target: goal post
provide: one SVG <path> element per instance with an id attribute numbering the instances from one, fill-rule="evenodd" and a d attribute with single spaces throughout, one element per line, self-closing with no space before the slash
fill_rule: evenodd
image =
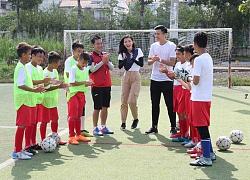
<path id="1" fill-rule="evenodd" d="M 91 39 L 96 35 L 101 36 L 104 46 L 103 51 L 110 53 L 112 61 L 116 64 L 118 63 L 117 56 L 118 58 L 118 46 L 119 42 L 124 35 L 129 34 L 133 37 L 136 46 L 142 49 L 145 59 L 147 59 L 149 53 L 150 45 L 156 41 L 154 35 L 155 30 L 64 30 L 64 53 L 65 59 L 73 54 L 71 49 L 72 43 L 76 40 L 80 40 L 84 46 L 84 50 L 89 52 L 93 50 Z M 208 29 L 168 29 L 168 33 L 173 32 L 178 33 L 178 38 L 167 38 L 171 41 L 178 45 L 184 45 L 193 44 L 193 38 L 195 33 L 201 31 L 205 31 L 208 35 L 208 44 L 207 49 L 213 59 L 214 67 L 214 71 L 221 71 L 228 72 L 228 80 L 227 84 L 230 89 L 231 85 L 231 62 L 232 40 L 232 28 L 212 28 Z"/>

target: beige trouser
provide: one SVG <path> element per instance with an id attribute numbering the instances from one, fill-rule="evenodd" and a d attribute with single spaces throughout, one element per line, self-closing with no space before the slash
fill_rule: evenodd
<path id="1" fill-rule="evenodd" d="M 128 112 L 128 105 L 129 105 L 132 115 L 134 119 L 138 119 L 138 113 L 137 100 L 139 95 L 141 84 L 141 80 L 140 75 L 138 71 L 125 71 L 125 72 L 122 78 L 122 82 L 121 99 L 121 119 L 124 124 L 126 121 L 127 116 Z"/>

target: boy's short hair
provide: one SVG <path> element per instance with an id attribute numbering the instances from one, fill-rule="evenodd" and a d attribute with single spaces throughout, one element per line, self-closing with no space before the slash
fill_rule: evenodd
<path id="1" fill-rule="evenodd" d="M 38 45 L 34 45 L 33 47 L 32 45 L 31 52 L 31 56 L 32 54 L 37 55 L 39 53 L 43 53 L 45 56 L 45 51 L 42 47 Z"/>
<path id="2" fill-rule="evenodd" d="M 74 41 L 72 45 L 72 49 L 75 50 L 78 48 L 80 48 L 84 49 L 84 45 L 78 40 Z"/>
<path id="3" fill-rule="evenodd" d="M 180 52 L 184 53 L 184 47 L 182 45 L 178 45 L 176 48 L 176 51 L 180 51 Z"/>
<path id="4" fill-rule="evenodd" d="M 198 47 L 202 48 L 206 48 L 207 44 L 207 34 L 204 32 L 197 32 L 194 37 L 194 41 L 198 46 Z"/>
<path id="5" fill-rule="evenodd" d="M 160 31 L 164 34 L 168 32 L 167 28 L 163 25 L 159 25 L 155 27 L 154 30 L 162 30 Z"/>
<path id="6" fill-rule="evenodd" d="M 192 56 L 194 53 L 194 49 L 193 44 L 188 44 L 190 45 L 186 45 L 184 48 L 184 51 L 187 52 L 189 52 Z"/>
<path id="7" fill-rule="evenodd" d="M 94 44 L 96 40 L 97 40 L 101 39 L 101 37 L 97 35 L 96 35 L 91 39 L 91 43 Z"/>
<path id="8" fill-rule="evenodd" d="M 27 53 L 30 49 L 31 51 L 31 47 L 28 43 L 24 42 L 19 43 L 16 47 L 16 50 L 19 58 L 20 57 L 21 57 L 23 53 Z"/>
<path id="9" fill-rule="evenodd" d="M 60 59 L 61 61 L 61 59 L 60 55 L 56 52 L 54 51 L 52 51 L 48 53 L 48 63 L 50 64 L 54 62 L 56 62 L 57 63 Z"/>
<path id="10" fill-rule="evenodd" d="M 89 53 L 85 52 L 81 52 L 83 53 L 80 53 L 79 58 L 81 60 L 89 61 L 90 60 L 90 56 Z"/>

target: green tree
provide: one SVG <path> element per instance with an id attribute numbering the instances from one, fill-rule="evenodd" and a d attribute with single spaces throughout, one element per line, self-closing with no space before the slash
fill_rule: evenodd
<path id="1" fill-rule="evenodd" d="M 248 24 L 247 30 L 248 32 L 248 47 L 250 44 L 250 0 L 247 1 L 239 5 L 239 9 L 238 7 L 239 12 L 241 12 L 245 18 L 245 19 Z"/>
<path id="2" fill-rule="evenodd" d="M 41 4 L 43 0 L 8 0 L 8 2 L 9 2 L 13 5 L 11 6 L 16 6 L 17 12 L 17 32 L 19 35 L 20 31 L 20 9 L 29 10 L 33 8 L 38 6 L 38 4 Z"/>

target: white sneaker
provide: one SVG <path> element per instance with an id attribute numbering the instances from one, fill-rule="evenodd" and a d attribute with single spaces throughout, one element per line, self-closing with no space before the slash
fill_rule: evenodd
<path id="1" fill-rule="evenodd" d="M 14 151 L 12 154 L 12 158 L 15 159 L 27 160 L 31 159 L 31 157 L 23 153 L 23 151 L 19 152 L 16 153 Z"/>
<path id="2" fill-rule="evenodd" d="M 198 144 L 193 142 L 193 141 L 188 142 L 190 143 L 184 145 L 184 147 L 188 148 L 192 148 L 196 146 Z"/>
<path id="3" fill-rule="evenodd" d="M 33 156 L 33 153 L 28 152 L 24 150 L 21 151 L 21 152 L 26 155 L 31 156 Z"/>

